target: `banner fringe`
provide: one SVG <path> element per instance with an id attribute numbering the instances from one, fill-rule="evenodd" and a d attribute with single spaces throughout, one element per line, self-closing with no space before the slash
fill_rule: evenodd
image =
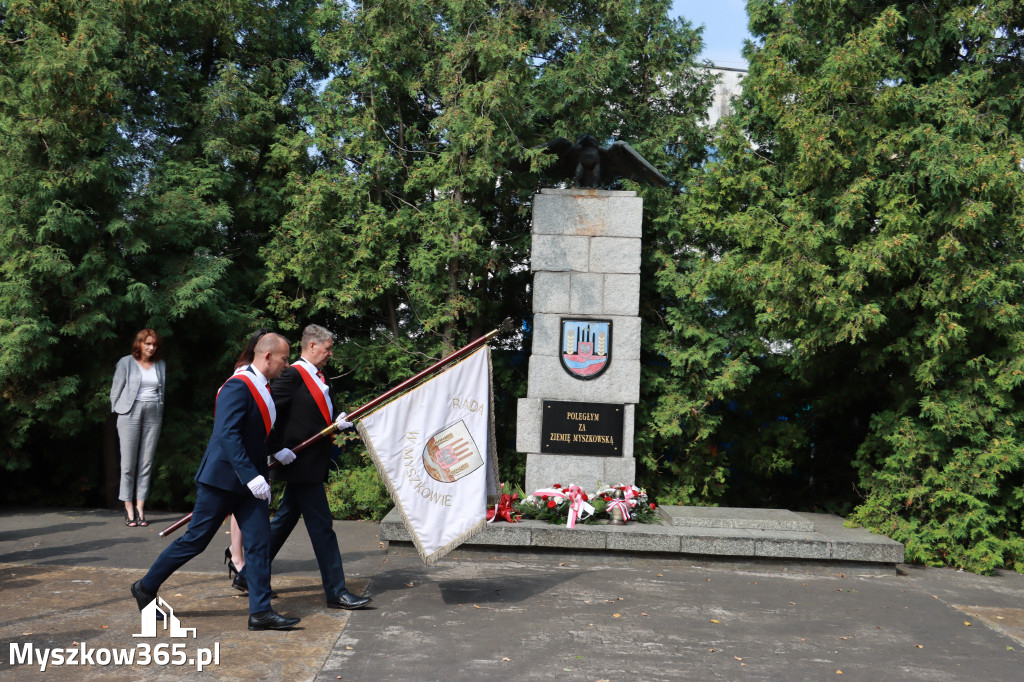
<path id="1" fill-rule="evenodd" d="M 486 518 L 476 525 L 472 527 L 459 537 L 454 539 L 444 546 L 437 549 L 429 556 L 424 555 L 423 550 L 418 546 L 419 553 L 425 565 L 431 565 L 445 556 L 464 542 L 480 532 L 486 527 Z"/>
<path id="2" fill-rule="evenodd" d="M 404 525 L 413 542 L 422 561 L 429 566 L 441 559 L 461 544 L 486 528 L 486 507 L 481 512 L 483 516 L 481 521 L 442 547 L 427 555 L 402 504 L 394 483 L 387 474 L 381 459 L 361 421 L 356 424 L 356 428 L 378 473 L 401 516 Z M 491 473 L 495 490 L 498 490 L 497 479 L 496 439 L 494 420 L 493 373 L 490 347 L 485 345 L 488 367 L 489 415 L 489 436 L 487 465 Z M 432 377 L 416 388 L 417 390 L 437 377 Z M 468 360 L 474 353 L 462 359 Z M 495 504 L 497 498 L 492 502 L 489 496 L 488 501 Z"/>
<path id="3" fill-rule="evenodd" d="M 487 496 L 488 505 L 498 504 L 501 492 L 498 470 L 497 455 L 497 447 L 495 429 L 495 409 L 493 385 L 493 368 L 491 360 L 491 347 L 486 346 L 487 351 L 488 373 L 489 413 L 488 417 L 489 427 L 488 457 L 487 466 L 490 473 L 490 486 L 494 492 Z"/>

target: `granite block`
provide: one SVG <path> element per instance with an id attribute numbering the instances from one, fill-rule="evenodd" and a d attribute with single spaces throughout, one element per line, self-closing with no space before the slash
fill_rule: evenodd
<path id="1" fill-rule="evenodd" d="M 606 319 L 612 320 L 612 360 L 639 360 L 641 347 L 641 321 L 639 317 L 628 317 L 612 316 Z M 606 283 L 608 278 L 606 275 Z"/>
<path id="2" fill-rule="evenodd" d="M 567 308 L 562 311 L 551 313 L 541 313 L 535 310 L 533 318 L 532 342 L 531 355 L 544 355 L 557 357 L 560 353 L 561 335 L 561 320 Z"/>
<path id="3" fill-rule="evenodd" d="M 547 271 L 561 272 L 570 271 L 586 272 L 588 270 L 590 238 L 577 236 L 543 235 L 533 235 L 531 258 L 531 268 L 534 272 Z"/>
<path id="4" fill-rule="evenodd" d="M 832 558 L 837 560 L 891 563 L 902 563 L 905 559 L 904 555 L 905 551 L 904 545 L 883 535 L 874 533 L 862 527 L 846 527 L 844 518 L 833 514 L 798 512 L 798 516 L 813 522 L 817 535 L 830 541 L 832 548 Z"/>
<path id="5" fill-rule="evenodd" d="M 784 536 L 784 532 L 776 532 L 769 535 L 755 536 L 755 545 L 754 556 L 761 557 L 817 559 L 832 559 L 832 543 L 824 539 L 816 539 L 805 533 L 793 533 L 791 538 Z M 768 533 L 765 531 L 751 531 L 757 533 Z"/>
<path id="6" fill-rule="evenodd" d="M 393 508 L 385 517 L 381 522 L 380 531 L 380 539 L 385 540 L 392 541 L 411 542 L 412 538 L 407 529 L 397 508 Z"/>
<path id="7" fill-rule="evenodd" d="M 634 456 L 635 412 L 635 405 L 631 404 L 625 404 L 624 408 L 622 457 L 626 460 L 633 460 Z M 624 485 L 628 484 L 631 485 L 635 482 L 635 461 L 633 461 L 633 469 L 627 477 L 622 479 Z"/>
<path id="8" fill-rule="evenodd" d="M 605 466 L 603 460 L 608 458 L 573 455 L 546 455 L 528 452 L 525 476 L 525 492 L 529 494 L 542 488 L 546 488 L 556 483 L 564 485 L 575 484 L 588 491 L 596 491 L 605 478 Z"/>
<path id="9" fill-rule="evenodd" d="M 486 526 L 484 530 L 468 540 L 466 544 L 504 546 L 527 547 L 532 546 L 532 532 L 528 526 L 517 523 L 510 523 L 502 521 L 497 521 Z"/>
<path id="10" fill-rule="evenodd" d="M 542 405 L 543 401 L 539 399 L 525 398 L 517 400 L 516 451 L 521 452 L 539 452 L 541 443 Z"/>
<path id="11" fill-rule="evenodd" d="M 569 313 L 576 315 L 599 315 L 604 313 L 604 275 L 591 273 L 579 273 L 573 272 L 570 278 L 570 298 Z"/>
<path id="12" fill-rule="evenodd" d="M 533 530 L 532 535 L 533 546 L 542 547 L 556 547 L 574 549 L 606 549 L 606 535 L 599 532 L 587 532 L 587 526 L 578 526 L 573 529 L 549 525 L 545 528 L 540 528 Z"/>
<path id="13" fill-rule="evenodd" d="M 754 556 L 755 540 L 746 532 L 723 529 L 713 534 L 698 534 L 700 529 L 686 529 L 695 534 L 686 534 L 681 536 L 681 552 L 688 554 L 721 555 L 734 556 Z"/>
<path id="14" fill-rule="evenodd" d="M 581 550 L 630 552 L 639 557 L 650 552 L 713 557 L 730 557 L 747 562 L 735 565 L 739 570 L 764 570 L 777 560 L 777 570 L 791 571 L 793 567 L 831 567 L 836 571 L 882 571 L 904 560 L 903 546 L 899 543 L 861 528 L 846 528 L 841 517 L 828 514 L 798 513 L 818 529 L 812 532 L 765 531 L 731 528 L 715 528 L 632 523 L 622 527 L 603 524 L 580 524 L 573 529 L 536 520 L 524 520 L 517 524 L 500 522 L 487 525 L 485 529 L 466 542 L 465 546 L 505 548 L 511 552 L 528 552 L 530 547 L 563 548 L 570 552 Z M 412 542 L 397 510 L 393 509 L 380 524 L 380 537 L 401 547 Z M 582 457 L 530 455 L 541 460 L 563 460 L 557 470 L 565 474 L 573 460 L 588 459 Z M 566 483 L 570 478 L 555 475 L 533 488 L 546 487 L 558 479 Z M 750 510 L 737 510 L 742 518 Z"/>
<path id="15" fill-rule="evenodd" d="M 575 484 L 592 493 L 607 485 L 630 485 L 634 483 L 636 463 L 634 457 L 596 457 L 581 455 L 528 453 L 526 466 L 525 489 L 527 493 L 559 483 L 563 485 Z"/>
<path id="16" fill-rule="evenodd" d="M 628 274 L 606 274 L 604 282 L 604 298 L 602 307 L 604 315 L 629 316 L 636 316 L 639 312 L 640 275 Z"/>
<path id="17" fill-rule="evenodd" d="M 845 520 L 841 517 L 835 514 L 808 512 L 792 512 L 797 517 L 803 519 L 812 524 L 816 532 L 846 534 L 850 529 L 845 528 Z"/>
<path id="18" fill-rule="evenodd" d="M 681 552 L 681 537 L 661 527 L 647 524 L 630 523 L 624 526 L 598 526 L 606 531 L 606 547 L 610 550 L 616 550 L 642 552 L 654 552 L 677 553 Z"/>
<path id="19" fill-rule="evenodd" d="M 663 506 L 660 512 L 669 518 L 671 525 L 708 528 L 736 528 L 810 532 L 814 531 L 814 522 L 788 510 L 779 509 L 735 508 L 684 506 Z"/>
<path id="20" fill-rule="evenodd" d="M 864 542 L 852 540 L 833 539 L 832 544 L 831 558 L 835 560 L 854 561 L 861 561 L 877 563 L 903 563 L 905 559 L 905 548 L 901 543 L 885 538 L 881 538 L 889 542 Z"/>
<path id="21" fill-rule="evenodd" d="M 639 238 L 641 234 L 643 200 L 630 191 L 582 190 L 578 189 L 562 190 L 545 188 L 533 197 L 533 230 L 534 235 L 543 234 L 632 237 Z"/>
<path id="22" fill-rule="evenodd" d="M 639 399 L 640 361 L 613 357 L 608 369 L 595 379 L 581 380 L 565 371 L 557 357 L 536 355 L 532 355 L 529 361 L 527 397 L 554 400 L 583 401 L 617 403 L 637 403 Z"/>
<path id="23" fill-rule="evenodd" d="M 589 272 L 632 274 L 639 275 L 641 259 L 641 239 L 606 237 L 595 237 L 591 239 L 589 251 Z"/>
<path id="24" fill-rule="evenodd" d="M 533 285 L 533 309 L 535 313 L 548 313 L 563 314 L 570 309 L 570 273 L 536 272 L 534 276 Z"/>
<path id="25" fill-rule="evenodd" d="M 636 462 L 632 454 L 632 442 L 631 440 L 625 444 L 624 450 L 630 453 L 622 457 L 607 457 L 603 458 L 604 464 L 603 478 L 598 482 L 603 485 L 633 485 L 635 481 L 635 474 Z"/>

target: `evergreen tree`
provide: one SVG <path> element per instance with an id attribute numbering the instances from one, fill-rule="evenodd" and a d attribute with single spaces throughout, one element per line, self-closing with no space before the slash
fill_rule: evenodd
<path id="1" fill-rule="evenodd" d="M 174 363 L 168 389 L 175 428 L 165 429 L 159 455 L 164 494 L 176 499 L 193 494 L 192 477 L 209 435 L 215 391 L 228 375 L 245 336 L 256 326 L 275 327 L 258 292 L 267 271 L 259 250 L 286 212 L 290 178 L 309 171 L 307 151 L 289 146 L 302 113 L 312 99 L 321 73 L 311 52 L 308 17 L 315 4 L 312 0 L 268 3 L 234 0 L 215 3 L 162 2 L 146 16 L 145 38 L 149 43 L 129 52 L 155 56 L 133 89 L 134 99 L 127 108 L 135 117 L 136 144 L 146 150 L 146 169 L 124 206 L 146 247 L 137 250 L 130 262 L 132 278 L 124 294 L 138 313 L 170 329 Z"/>
<path id="2" fill-rule="evenodd" d="M 40 2 L 1 1 L 0 178 L 0 233 L 6 256 L 0 281 L 0 422 L 11 435 L 1 461 L 8 470 L 29 469 L 18 487 L 27 496 L 51 489 L 53 501 L 85 502 L 98 495 L 100 434 L 112 366 L 137 328 L 151 325 L 162 331 L 169 360 L 167 424 L 158 454 L 157 501 L 185 497 L 208 430 L 212 397 L 246 331 L 261 321 L 291 332 L 314 320 L 341 332 L 337 356 L 352 405 L 493 327 L 507 315 L 528 324 L 530 200 L 549 162 L 536 146 L 557 135 L 627 139 L 682 188 L 704 156 L 706 134 L 698 124 L 710 94 L 710 78 L 694 68 L 700 32 L 667 17 L 667 0 L 620 0 L 599 4 L 577 2 L 385 2 L 362 4 L 142 1 Z M 646 204 L 644 271 L 653 272 L 673 247 L 668 238 L 681 197 L 643 188 Z M 521 354 L 498 358 L 499 409 L 510 456 L 515 400 L 526 387 Z M 653 331 L 665 313 L 664 301 L 647 289 L 643 315 Z M 640 459 L 654 475 L 660 472 L 653 441 L 641 446 Z M 506 456 L 506 474 L 514 476 L 517 462 Z"/>
<path id="3" fill-rule="evenodd" d="M 155 499 L 179 498 L 192 491 L 191 478 L 208 436 L 214 392 L 261 309 L 256 292 L 265 271 L 258 250 L 283 213 L 289 173 L 303 173 L 306 154 L 285 144 L 312 92 L 316 71 L 304 20 L 313 2 L 259 3 L 240 1 L 213 3 L 157 1 L 28 2 L 0 2 L 0 238 L 5 253 L 0 286 L 0 427 L 10 434 L 1 460 L 7 470 L 32 468 L 11 488 L 34 498 L 71 503 L 95 501 L 103 476 L 98 455 L 113 365 L 140 327 L 153 326 L 164 335 L 169 367 L 165 426 L 157 457 Z"/>
<path id="4" fill-rule="evenodd" d="M 688 358 L 709 373 L 702 384 L 679 382 L 688 407 L 706 397 L 708 408 L 689 428 L 721 457 L 763 487 L 780 483 L 807 501 L 820 500 L 822 477 L 857 483 L 855 520 L 906 543 L 908 560 L 986 571 L 1001 565 L 1022 565 L 1021 392 L 1024 334 L 1021 304 L 1024 174 L 1024 69 L 1024 14 L 1017 2 L 823 2 L 750 0 L 751 31 L 761 44 L 747 46 L 750 67 L 736 117 L 724 125 L 718 144 L 719 161 L 694 189 L 689 221 L 709 226 L 706 240 L 690 242 L 701 256 L 667 284 L 680 296 L 674 336 L 697 341 Z M 706 463 L 704 481 L 724 475 Z"/>
<path id="5" fill-rule="evenodd" d="M 7 2 L 0 6 L 0 188 L 0 248 L 3 252 L 0 280 L 0 425 L 8 439 L 0 460 L 8 470 L 26 469 L 40 458 L 82 487 L 96 472 L 50 450 L 33 447 L 43 435 L 73 433 L 85 428 L 84 409 L 96 407 L 96 387 L 87 380 L 102 342 L 112 337 L 124 301 L 115 291 L 124 287 L 128 274 L 116 240 L 129 230 L 120 210 L 122 197 L 132 178 L 133 149 L 118 132 L 124 77 L 116 58 L 121 49 L 121 35 L 106 18 L 103 5 L 54 2 Z"/>
<path id="6" fill-rule="evenodd" d="M 667 17 L 668 1 L 624 0 L 602 3 L 383 0 L 358 5 L 324 4 L 317 12 L 317 56 L 333 70 L 300 138 L 293 146 L 315 148 L 316 173 L 298 178 L 291 212 L 264 252 L 271 271 L 270 301 L 276 316 L 294 329 L 312 318 L 342 332 L 333 358 L 354 392 L 347 401 L 353 406 L 499 324 L 506 317 L 529 322 L 530 197 L 540 188 L 541 169 L 552 161 L 535 147 L 556 136 L 572 137 L 587 131 L 600 139 L 625 138 L 681 186 L 704 153 L 705 141 L 698 124 L 710 94 L 710 77 L 694 68 L 700 33 Z M 516 398 L 526 392 L 522 354 L 497 357 L 498 429 L 508 443 L 502 448 L 503 476 L 516 476 L 512 447 Z M 668 193 L 645 192 L 649 217 L 669 211 Z M 662 224 L 651 219 L 653 244 Z"/>

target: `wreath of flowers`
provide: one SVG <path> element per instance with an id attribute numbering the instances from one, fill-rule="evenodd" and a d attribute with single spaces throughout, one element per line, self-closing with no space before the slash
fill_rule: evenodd
<path id="1" fill-rule="evenodd" d="M 574 485 L 557 484 L 525 496 L 519 491 L 519 500 L 512 503 L 515 509 L 524 518 L 543 520 L 555 524 L 567 525 L 573 509 L 573 501 L 575 497 L 586 506 L 577 503 L 576 518 L 575 523 L 589 524 L 608 520 L 610 516 L 610 509 L 615 506 L 613 496 L 617 489 L 623 493 L 620 509 L 628 513 L 628 522 L 653 523 L 657 521 L 656 505 L 649 501 L 646 491 L 635 486 L 611 486 L 600 489 L 597 493 L 591 494 Z M 594 510 L 587 514 L 586 507 L 590 507 Z"/>
<path id="2" fill-rule="evenodd" d="M 646 490 L 633 485 L 625 486 L 620 485 L 603 488 L 596 493 L 596 497 L 605 504 L 605 510 L 610 509 L 613 504 L 615 491 L 617 490 L 623 492 L 623 515 L 624 519 L 631 522 L 652 523 L 656 522 L 656 505 L 649 500 Z M 628 512 L 629 518 L 624 518 Z"/>

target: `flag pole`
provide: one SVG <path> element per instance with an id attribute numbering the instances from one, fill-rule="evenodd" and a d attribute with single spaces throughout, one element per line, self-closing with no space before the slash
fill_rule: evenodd
<path id="1" fill-rule="evenodd" d="M 504 320 L 497 328 L 478 338 L 377 397 L 347 414 L 347 420 L 354 421 L 366 415 L 415 387 L 419 384 L 439 373 L 448 366 L 462 359 L 499 334 L 511 332 L 513 323 L 511 317 Z M 337 425 L 333 423 L 290 449 L 297 454 L 322 438 L 330 435 L 337 430 Z M 188 523 L 192 516 L 191 512 L 159 532 L 159 537 L 164 537 Z M 272 469 L 280 464 L 274 460 L 268 467 Z"/>

